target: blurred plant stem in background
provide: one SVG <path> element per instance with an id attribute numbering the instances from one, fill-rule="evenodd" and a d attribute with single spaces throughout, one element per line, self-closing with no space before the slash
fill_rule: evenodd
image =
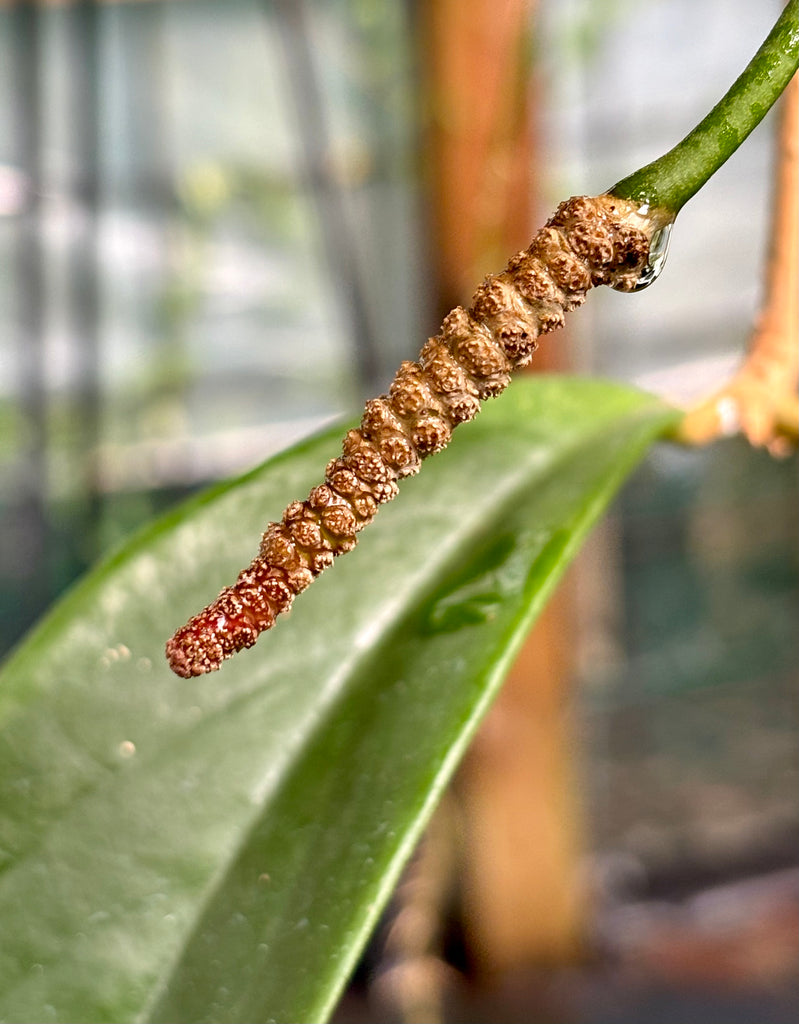
<path id="1" fill-rule="evenodd" d="M 711 396 L 692 409 L 680 424 L 677 437 L 688 444 L 701 444 L 740 432 L 755 446 L 766 446 L 774 455 L 788 455 L 799 439 L 799 311 L 797 285 L 799 281 L 799 77 L 794 76 L 782 99 L 774 166 L 771 228 L 761 309 L 752 331 L 747 355 L 734 376 Z"/>

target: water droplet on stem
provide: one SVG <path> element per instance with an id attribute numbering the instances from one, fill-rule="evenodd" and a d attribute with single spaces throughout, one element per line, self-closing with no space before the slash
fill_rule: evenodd
<path id="1" fill-rule="evenodd" d="M 632 291 L 641 291 L 653 283 L 661 274 L 665 266 L 668 254 L 673 221 L 656 229 L 652 236 L 647 263 Z"/>

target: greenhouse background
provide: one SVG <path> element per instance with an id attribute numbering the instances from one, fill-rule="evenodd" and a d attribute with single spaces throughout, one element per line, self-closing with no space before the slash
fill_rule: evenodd
<path id="1" fill-rule="evenodd" d="M 356 412 L 363 398 L 385 388 L 396 365 L 437 329 L 444 300 L 461 301 L 437 256 L 428 83 L 430 9 L 453 4 L 379 0 L 165 0 L 159 2 L 0 4 L 0 644 L 6 653 L 75 578 L 153 516 L 207 484 L 244 471 L 319 427 Z M 480 979 L 491 937 L 468 925 L 468 899 L 450 911 L 442 954 L 459 1020 L 561 1020 L 593 1022 L 788 1021 L 797 995 L 797 726 L 799 573 L 795 459 L 778 463 L 735 440 L 696 452 L 660 445 L 626 489 L 570 576 L 569 599 L 577 640 L 560 637 L 573 658 L 561 698 L 568 706 L 567 750 L 579 794 L 580 848 L 559 884 L 578 876 L 588 895 L 554 938 L 546 929 L 490 986 Z M 673 144 L 726 89 L 770 26 L 778 5 L 683 0 L 540 0 L 526 22 L 524 116 L 530 131 L 530 222 L 537 225 L 566 195 L 600 191 Z M 641 295 L 596 294 L 551 347 L 550 367 L 623 380 L 682 401 L 707 390 L 737 363 L 756 314 L 767 238 L 774 117 L 770 117 L 679 217 L 663 278 Z M 368 1020 L 364 992 L 381 963 L 378 940 L 335 1020 Z"/>

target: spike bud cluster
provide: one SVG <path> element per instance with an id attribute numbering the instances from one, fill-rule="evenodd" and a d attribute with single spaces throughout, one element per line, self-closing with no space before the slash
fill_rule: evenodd
<path id="1" fill-rule="evenodd" d="M 166 645 L 168 663 L 177 674 L 186 678 L 218 669 L 223 660 L 253 643 L 335 557 L 354 548 L 358 533 L 374 519 L 380 505 L 396 497 L 398 479 L 418 472 L 423 459 L 447 446 L 455 426 L 474 418 L 484 400 L 498 395 L 507 387 L 512 371 L 529 363 L 541 336 L 563 326 L 565 313 L 583 303 L 590 288 L 601 283 L 626 292 L 636 289 L 646 264 L 657 221 L 627 201 L 607 194 L 596 197 L 573 197 L 561 205 L 527 249 L 514 256 L 502 274 L 487 277 L 474 294 L 469 309 L 457 307 L 446 316 L 438 334 L 426 342 L 417 361 L 403 361 L 386 394 L 367 402 L 359 428 L 347 432 L 341 454 L 327 465 L 324 482 L 313 489 L 305 500 L 290 503 L 280 521 L 268 525 L 257 556 L 217 598 L 176 632 Z"/>

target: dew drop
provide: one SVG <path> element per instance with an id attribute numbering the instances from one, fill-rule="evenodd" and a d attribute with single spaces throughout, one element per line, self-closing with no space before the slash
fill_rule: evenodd
<path id="1" fill-rule="evenodd" d="M 657 280 L 665 266 L 668 254 L 673 222 L 669 222 L 656 230 L 652 236 L 647 263 L 632 291 L 641 291 Z"/>

